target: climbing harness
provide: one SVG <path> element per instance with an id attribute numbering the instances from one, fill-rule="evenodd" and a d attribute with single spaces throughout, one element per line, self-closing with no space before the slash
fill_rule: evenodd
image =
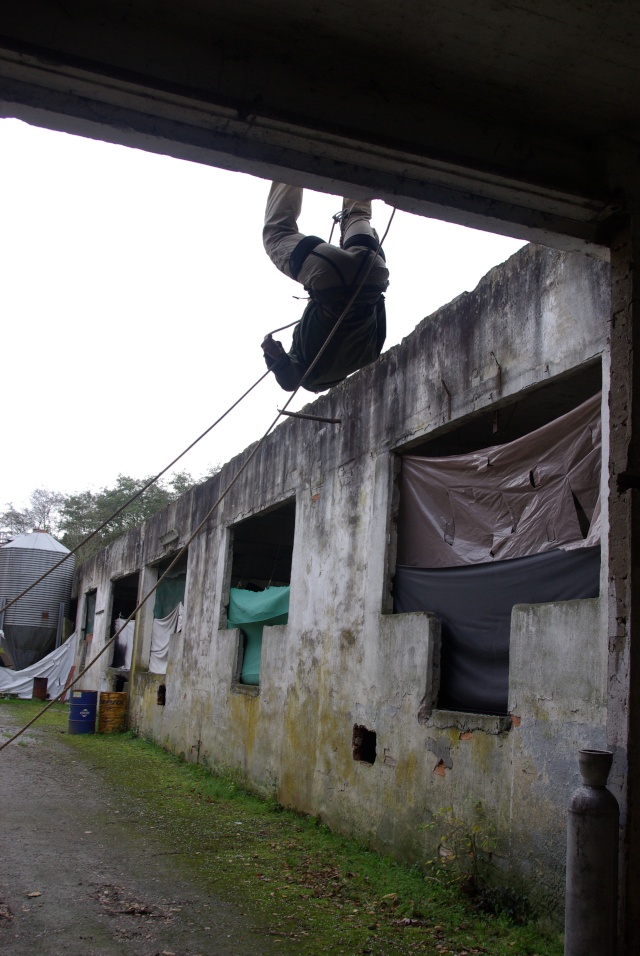
<path id="1" fill-rule="evenodd" d="M 292 276 L 295 280 L 305 260 L 323 240 L 315 236 L 306 236 L 298 245 L 291 256 L 289 265 Z M 372 249 L 386 261 L 384 250 L 374 237 L 366 234 L 358 234 L 349 238 L 342 248 L 346 250 L 355 246 L 365 247 Z M 342 223 L 347 216 L 347 210 L 344 209 L 332 215 L 332 224 L 328 244 L 331 244 L 335 226 Z M 271 336 L 299 324 L 302 319 L 298 319 L 286 325 L 267 332 L 266 337 Z M 308 301 L 317 297 L 318 293 L 314 296 L 309 293 L 307 297 L 293 296 L 293 298 Z M 341 274 L 340 279 L 343 286 L 345 285 L 344 278 Z M 329 263 L 335 268 L 334 262 Z M 356 276 L 354 283 L 358 281 Z"/>
<path id="2" fill-rule="evenodd" d="M 329 240 L 328 240 L 330 244 L 331 242 L 334 230 L 336 225 L 341 225 L 347 213 L 344 208 L 337 213 L 332 216 L 333 223 L 332 224 Z"/>

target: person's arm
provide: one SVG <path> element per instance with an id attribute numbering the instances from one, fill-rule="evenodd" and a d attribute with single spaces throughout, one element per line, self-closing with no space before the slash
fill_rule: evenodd
<path id="1" fill-rule="evenodd" d="M 291 358 L 289 354 L 285 352 L 281 343 L 273 339 L 269 334 L 262 343 L 265 361 L 269 370 L 273 372 L 278 383 L 285 391 L 294 391 L 300 383 L 305 371 L 303 367 Z"/>

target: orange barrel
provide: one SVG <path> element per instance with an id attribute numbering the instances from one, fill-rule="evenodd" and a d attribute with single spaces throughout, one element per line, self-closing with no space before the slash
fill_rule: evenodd
<path id="1" fill-rule="evenodd" d="M 47 699 L 48 678 L 44 677 L 35 677 L 33 681 L 32 699 L 36 699 L 44 701 Z"/>
<path id="2" fill-rule="evenodd" d="M 122 732 L 126 730 L 127 692 L 101 692 L 99 702 L 98 729 L 98 733 Z"/>

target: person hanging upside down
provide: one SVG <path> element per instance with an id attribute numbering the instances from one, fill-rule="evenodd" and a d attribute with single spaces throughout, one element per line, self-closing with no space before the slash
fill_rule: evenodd
<path id="1" fill-rule="evenodd" d="M 290 392 L 297 388 L 357 289 L 356 299 L 348 308 L 327 348 L 304 382 L 303 387 L 311 392 L 321 392 L 341 382 L 351 373 L 376 360 L 381 352 L 386 335 L 386 319 L 383 293 L 388 285 L 389 274 L 376 232 L 371 226 L 371 202 L 345 198 L 339 219 L 341 232 L 339 247 L 314 236 L 304 236 L 298 231 L 297 224 L 302 205 L 303 188 L 273 182 L 268 198 L 263 231 L 263 241 L 267 254 L 280 271 L 303 284 L 310 300 L 294 331 L 291 349 L 287 352 L 269 333 L 261 344 L 266 363 L 283 389 Z"/>

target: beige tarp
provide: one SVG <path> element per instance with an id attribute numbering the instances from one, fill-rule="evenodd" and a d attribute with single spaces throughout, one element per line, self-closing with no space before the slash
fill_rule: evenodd
<path id="1" fill-rule="evenodd" d="M 568 413 L 536 431 L 505 445 L 498 445 L 464 455 L 441 458 L 403 456 L 402 465 L 397 564 L 423 568 L 451 567 L 527 556 L 558 548 L 568 549 L 599 544 L 600 505 L 599 498 L 601 446 L 600 393 Z"/>

